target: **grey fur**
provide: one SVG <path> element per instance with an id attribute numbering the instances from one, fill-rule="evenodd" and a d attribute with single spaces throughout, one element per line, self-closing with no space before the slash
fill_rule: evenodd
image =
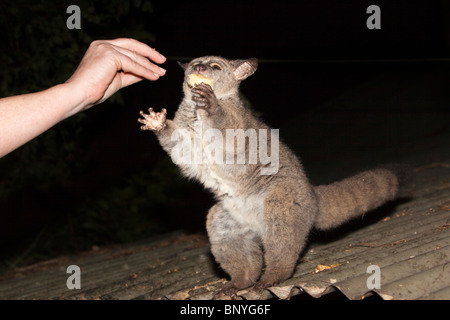
<path id="1" fill-rule="evenodd" d="M 217 202 L 209 211 L 206 224 L 213 254 L 216 260 L 231 277 L 231 281 L 225 285 L 219 295 L 225 294 L 233 296 L 237 290 L 254 285 L 257 290 L 284 281 L 291 276 L 311 228 L 328 229 L 333 228 L 394 198 L 398 190 L 398 178 L 391 170 L 385 169 L 370 170 L 327 186 L 312 187 L 306 176 L 300 161 L 286 145 L 280 142 L 279 149 L 279 171 L 273 175 L 260 175 L 261 164 L 179 164 L 184 175 L 198 180 L 215 195 Z M 205 128 L 216 128 L 225 135 L 226 129 L 270 129 L 267 125 L 252 115 L 239 97 L 239 83 L 257 70 L 257 59 L 241 60 L 229 60 L 212 55 L 195 59 L 185 66 L 184 97 L 173 120 L 165 120 L 165 115 L 151 111 L 139 121 L 145 125 L 141 128 L 154 130 L 163 148 L 171 155 L 176 142 L 170 139 L 175 129 L 185 128 L 193 139 L 195 121 L 202 120 Z M 202 73 L 214 80 L 214 92 L 208 86 L 202 85 L 191 89 L 185 80 L 190 73 Z M 151 121 L 165 121 L 165 129 L 155 129 Z M 229 150 L 223 145 L 224 151 L 236 155 L 237 149 Z"/>

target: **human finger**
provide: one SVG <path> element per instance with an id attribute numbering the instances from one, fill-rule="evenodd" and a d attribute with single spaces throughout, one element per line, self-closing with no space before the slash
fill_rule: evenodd
<path id="1" fill-rule="evenodd" d="M 135 52 L 143 56 L 148 58 L 153 61 L 160 64 L 165 62 L 166 58 L 156 50 L 141 42 L 137 40 L 129 38 L 120 38 L 112 40 L 107 40 L 112 44 Z"/>
<path id="2" fill-rule="evenodd" d="M 158 76 L 162 76 L 166 74 L 166 70 L 154 64 L 146 57 L 139 54 L 138 52 L 121 47 L 117 46 L 112 47 L 120 54 L 128 56 L 128 57 L 136 62 L 140 65 L 152 71 L 158 75 Z"/>
<path id="3" fill-rule="evenodd" d="M 148 68 L 137 61 L 132 59 L 128 56 L 124 54 L 119 54 L 115 56 L 116 66 L 117 70 L 139 77 L 145 78 L 151 80 L 156 80 L 160 77 L 159 74 L 153 71 L 152 68 Z"/>

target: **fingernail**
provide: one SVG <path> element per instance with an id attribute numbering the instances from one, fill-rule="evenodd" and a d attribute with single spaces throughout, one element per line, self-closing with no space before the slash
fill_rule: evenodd
<path id="1" fill-rule="evenodd" d="M 161 72 L 163 76 L 166 72 L 166 70 L 164 68 L 160 67 L 159 68 L 159 69 Z"/>
<path id="2" fill-rule="evenodd" d="M 153 49 L 155 52 L 156 53 L 159 55 L 159 58 L 165 61 L 166 59 L 166 57 L 157 51 L 156 48 L 153 48 Z"/>
<path id="3" fill-rule="evenodd" d="M 158 52 L 159 55 L 161 59 L 165 61 L 166 59 L 166 57 L 160 53 Z"/>

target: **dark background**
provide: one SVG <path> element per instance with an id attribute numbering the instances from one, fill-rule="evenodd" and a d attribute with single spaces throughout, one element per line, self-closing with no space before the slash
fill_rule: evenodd
<path id="1" fill-rule="evenodd" d="M 166 107 L 171 118 L 182 98 L 181 85 L 183 74 L 176 62 L 204 55 L 219 55 L 230 58 L 259 58 L 259 70 L 242 84 L 242 92 L 257 113 L 274 128 L 279 128 L 281 136 L 299 155 L 313 183 L 325 183 L 368 165 L 404 159 L 404 149 L 413 154 L 415 143 L 426 144 L 424 137 L 448 132 L 448 111 L 450 24 L 450 2 L 445 0 L 411 1 L 202 1 L 46 1 L 28 2 L 19 0 L 0 4 L 1 42 L 1 94 L 5 96 L 41 90 L 66 80 L 74 70 L 91 40 L 132 37 L 147 43 L 168 57 L 165 76 L 156 82 L 145 81 L 123 90 L 107 102 L 63 122 L 33 141 L 0 160 L 0 250 L 1 271 L 64 254 L 88 250 L 94 246 L 134 241 L 175 229 L 184 229 L 190 232 L 203 232 L 206 213 L 212 202 L 211 196 L 198 184 L 184 179 L 162 150 L 152 133 L 140 131 L 137 121 L 139 109 Z M 65 23 L 68 16 L 65 11 L 69 4 L 79 4 L 83 23 L 81 30 L 67 30 Z M 368 30 L 366 9 L 371 3 L 381 7 L 381 30 Z"/>

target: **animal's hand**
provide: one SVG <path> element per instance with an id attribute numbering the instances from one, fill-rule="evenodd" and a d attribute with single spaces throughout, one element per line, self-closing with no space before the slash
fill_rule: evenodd
<path id="1" fill-rule="evenodd" d="M 204 109 L 208 111 L 208 112 L 213 111 L 218 107 L 218 101 L 212 89 L 209 85 L 202 83 L 201 83 L 195 87 L 191 90 L 194 94 L 192 99 L 196 102 L 199 102 L 197 108 Z"/>
<path id="2" fill-rule="evenodd" d="M 160 111 L 162 112 L 155 113 L 152 108 L 148 108 L 149 114 L 146 114 L 142 111 L 140 111 L 140 115 L 144 118 L 143 119 L 139 118 L 138 121 L 139 122 L 145 125 L 141 126 L 141 130 L 150 130 L 158 132 L 164 129 L 166 125 L 166 116 L 167 112 L 164 108 Z"/>

